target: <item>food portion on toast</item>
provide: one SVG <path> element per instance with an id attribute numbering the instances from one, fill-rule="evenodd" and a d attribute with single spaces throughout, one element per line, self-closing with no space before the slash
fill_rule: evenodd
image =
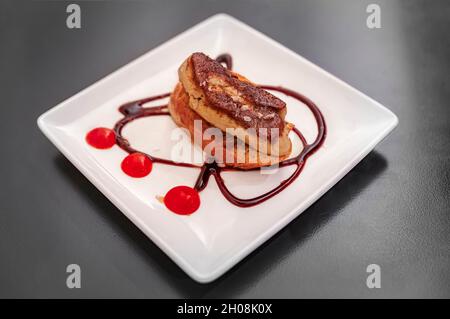
<path id="1" fill-rule="evenodd" d="M 285 121 L 287 110 L 286 103 L 270 93 L 251 82 L 246 78 L 226 68 L 221 64 L 202 53 L 194 53 L 185 60 L 178 70 L 179 81 L 171 95 L 169 106 L 170 113 L 176 124 L 188 130 L 192 137 L 200 133 L 202 138 L 199 144 L 204 150 L 212 144 L 216 149 L 212 153 L 218 164 L 245 169 L 249 169 L 273 165 L 289 157 L 292 145 L 288 135 L 294 125 Z M 217 128 L 222 132 L 224 139 L 204 139 L 206 129 Z M 201 127 L 194 125 L 196 121 L 201 121 Z M 231 141 L 232 147 L 229 147 Z"/>
<path id="2" fill-rule="evenodd" d="M 113 129 L 101 126 L 91 129 L 85 136 L 86 142 L 95 149 L 104 150 L 117 146 L 128 154 L 122 161 L 120 166 L 124 174 L 133 178 L 143 178 L 151 173 L 154 163 L 179 167 L 199 169 L 195 182 L 189 186 L 179 185 L 172 188 L 163 196 L 156 194 L 156 198 L 171 211 L 180 215 L 190 215 L 200 207 L 200 194 L 207 186 L 209 180 L 213 177 L 220 192 L 231 204 L 241 207 L 251 207 L 262 203 L 278 194 L 294 182 L 301 173 L 307 159 L 324 143 L 327 131 L 323 115 L 315 103 L 305 96 L 287 88 L 269 85 L 264 86 L 256 85 L 245 77 L 231 70 L 232 58 L 229 54 L 221 54 L 215 61 L 202 53 L 194 53 L 183 62 L 178 71 L 179 81 L 172 92 L 160 94 L 126 102 L 117 109 L 122 116 L 114 125 Z M 176 134 L 182 139 L 172 150 L 171 159 L 148 154 L 135 148 L 122 133 L 124 127 L 139 118 L 169 116 L 191 139 L 192 143 L 186 143 L 184 134 Z M 257 196 L 250 198 L 240 198 L 229 190 L 220 172 L 257 169 L 271 165 L 267 172 L 271 174 L 278 170 L 273 167 L 294 167 L 292 173 L 275 187 Z M 316 122 L 318 130 L 316 139 L 309 145 L 299 130 L 285 120 L 287 109 L 286 103 L 264 89 L 284 94 L 305 105 L 311 112 Z M 290 131 L 295 137 L 303 150 L 291 154 L 292 144 L 289 138 Z M 162 100 L 170 96 L 169 104 L 153 106 L 145 106 L 149 103 Z M 195 162 L 174 160 L 179 155 L 193 156 Z M 202 153 L 193 151 L 192 145 L 200 146 Z M 177 130 L 171 133 L 181 133 Z"/>

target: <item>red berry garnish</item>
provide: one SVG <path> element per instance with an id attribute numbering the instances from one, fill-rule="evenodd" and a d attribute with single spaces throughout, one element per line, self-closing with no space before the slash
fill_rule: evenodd
<path id="1" fill-rule="evenodd" d="M 107 149 L 112 147 L 115 143 L 116 139 L 115 134 L 113 130 L 106 128 L 100 127 L 94 129 L 87 133 L 86 138 L 87 143 L 93 147 L 97 148 L 98 149 Z"/>
<path id="2" fill-rule="evenodd" d="M 188 215 L 193 213 L 199 208 L 200 204 L 200 198 L 198 192 L 194 189 L 190 187 L 186 186 L 176 186 L 167 192 L 164 198 L 164 203 L 168 209 L 177 214 L 184 215 Z"/>
<path id="3" fill-rule="evenodd" d="M 132 177 L 139 178 L 147 176 L 151 172 L 152 168 L 152 162 L 148 156 L 142 153 L 135 152 L 125 157 L 121 164 L 122 170 L 128 175 Z"/>

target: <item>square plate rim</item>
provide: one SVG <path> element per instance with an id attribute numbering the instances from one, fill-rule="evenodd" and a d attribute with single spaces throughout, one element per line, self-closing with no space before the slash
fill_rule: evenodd
<path id="1" fill-rule="evenodd" d="M 41 131 L 76 168 L 136 226 L 194 280 L 201 283 L 207 283 L 215 280 L 226 272 L 247 256 L 263 243 L 277 233 L 303 212 L 331 188 L 362 160 L 365 156 L 397 126 L 399 121 L 397 116 L 386 107 L 347 83 L 326 71 L 320 67 L 252 27 L 225 13 L 218 13 L 198 23 L 152 49 L 114 71 L 51 108 L 38 117 L 37 124 Z M 260 234 L 225 263 L 208 272 L 199 271 L 190 265 L 187 261 L 160 238 L 152 229 L 141 223 L 127 207 L 97 178 L 93 172 L 86 168 L 84 164 L 75 156 L 71 154 L 70 150 L 60 141 L 52 130 L 54 126 L 46 121 L 51 115 L 61 110 L 67 104 L 97 87 L 111 78 L 118 76 L 123 72 L 173 43 L 195 32 L 202 27 L 219 21 L 234 24 L 255 35 L 298 60 L 309 65 L 319 72 L 337 82 L 356 94 L 371 102 L 374 107 L 387 114 L 392 120 L 386 124 L 384 130 L 379 131 L 366 146 L 334 175 L 331 183 L 325 184 L 323 188 L 315 191 L 306 199 L 297 205 L 275 224 Z"/>

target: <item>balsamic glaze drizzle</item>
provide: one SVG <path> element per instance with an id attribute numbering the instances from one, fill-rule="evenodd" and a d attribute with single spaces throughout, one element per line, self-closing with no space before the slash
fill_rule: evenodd
<path id="1" fill-rule="evenodd" d="M 324 118 L 320 110 L 315 103 L 305 96 L 294 91 L 278 86 L 260 85 L 262 89 L 277 91 L 298 100 L 307 106 L 313 114 L 318 126 L 318 133 L 316 139 L 309 145 L 301 132 L 296 127 L 292 130 L 299 138 L 303 145 L 303 150 L 296 156 L 282 161 L 278 164 L 280 168 L 296 164 L 296 168 L 289 178 L 285 179 L 275 188 L 257 197 L 246 199 L 239 198 L 230 192 L 221 176 L 221 172 L 226 171 L 240 171 L 240 169 L 228 167 L 221 167 L 215 163 L 205 163 L 201 166 L 188 163 L 180 163 L 146 154 L 153 162 L 169 165 L 196 168 L 201 170 L 194 187 L 200 193 L 208 184 L 210 177 L 213 176 L 220 190 L 226 199 L 233 204 L 242 207 L 250 207 L 261 203 L 281 192 L 293 182 L 301 173 L 309 156 L 311 156 L 324 142 L 326 135 L 326 126 Z M 116 136 L 116 144 L 125 151 L 130 154 L 139 151 L 133 148 L 128 141 L 122 135 L 122 130 L 124 126 L 136 119 L 151 116 L 170 116 L 168 109 L 167 104 L 153 107 L 143 107 L 144 104 L 169 97 L 171 93 L 167 93 L 129 102 L 119 107 L 119 111 L 125 116 L 115 124 L 114 129 Z M 222 54 L 215 59 L 220 63 L 225 64 L 228 69 L 232 69 L 232 57 L 228 54 Z"/>

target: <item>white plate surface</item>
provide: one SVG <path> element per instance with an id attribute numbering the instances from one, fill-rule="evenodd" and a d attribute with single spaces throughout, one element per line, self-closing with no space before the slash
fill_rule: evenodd
<path id="1" fill-rule="evenodd" d="M 219 277 L 295 218 L 334 185 L 380 142 L 398 123 L 397 117 L 385 107 L 303 58 L 257 31 L 227 15 L 219 14 L 206 20 L 137 59 L 48 111 L 39 117 L 38 124 L 42 131 L 69 160 L 110 200 L 135 224 L 191 277 L 200 282 L 209 282 Z M 241 208 L 231 205 L 220 193 L 213 179 L 201 194 L 201 208 L 189 217 L 170 213 L 154 196 L 165 194 L 173 185 L 194 185 L 198 170 L 155 164 L 152 173 L 143 179 L 132 179 L 121 172 L 120 164 L 126 153 L 116 146 L 109 150 L 97 150 L 85 144 L 85 133 L 97 126 L 112 127 L 121 116 L 116 108 L 127 101 L 170 91 L 177 81 L 177 68 L 186 57 L 197 50 L 214 57 L 222 53 L 232 53 L 235 70 L 257 83 L 283 86 L 298 91 L 312 99 L 320 108 L 326 120 L 328 132 L 325 143 L 308 161 L 300 177 L 279 195 L 255 207 Z M 139 119 L 124 129 L 124 134 L 134 146 L 155 156 L 168 157 L 170 153 L 170 132 L 175 126 L 169 117 Z M 224 176 L 232 192 L 244 197 L 259 193 L 274 186 L 291 172 L 293 168 L 284 168 L 274 175 L 262 175 L 257 172 L 230 173 Z M 280 95 L 288 104 L 287 120 L 299 127 L 310 143 L 314 139 L 317 131 L 314 119 L 305 106 L 292 99 Z"/>

